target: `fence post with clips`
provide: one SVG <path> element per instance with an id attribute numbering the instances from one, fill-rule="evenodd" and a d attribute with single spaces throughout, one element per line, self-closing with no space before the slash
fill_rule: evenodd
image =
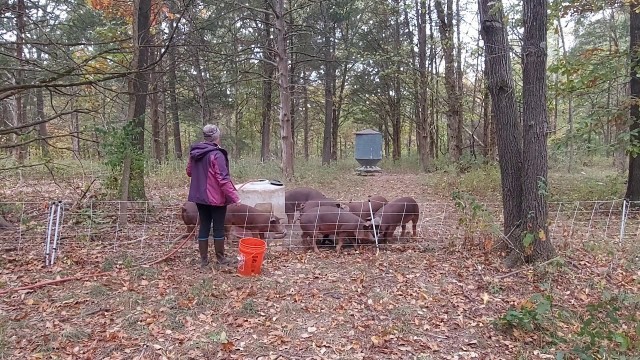
<path id="1" fill-rule="evenodd" d="M 59 244 L 61 226 L 64 216 L 64 205 L 63 201 L 54 201 L 50 203 L 49 210 L 48 224 L 46 233 L 45 246 L 45 266 L 52 266 L 54 263 Z M 53 243 L 51 243 L 52 230 L 53 232 Z M 55 218 L 55 224 L 53 223 Z"/>

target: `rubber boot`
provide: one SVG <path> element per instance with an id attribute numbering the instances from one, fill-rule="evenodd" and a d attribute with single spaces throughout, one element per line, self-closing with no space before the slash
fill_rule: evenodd
<path id="1" fill-rule="evenodd" d="M 208 239 L 203 239 L 205 240 L 198 240 L 199 250 L 200 255 L 201 259 L 201 268 L 203 268 L 207 266 L 209 262 L 208 261 Z"/>
<path id="2" fill-rule="evenodd" d="M 222 239 L 214 239 L 215 254 L 216 254 L 217 263 L 222 266 L 232 267 L 233 266 L 237 264 L 232 260 L 224 256 L 224 247 L 225 243 L 224 238 Z"/>

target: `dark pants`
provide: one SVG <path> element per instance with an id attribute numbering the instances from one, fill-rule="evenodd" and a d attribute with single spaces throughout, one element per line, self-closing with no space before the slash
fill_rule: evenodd
<path id="1" fill-rule="evenodd" d="M 198 240 L 208 240 L 209 235 L 213 224 L 213 240 L 224 240 L 224 224 L 227 206 L 216 206 L 197 203 L 197 205 L 199 216 L 200 224 L 198 236 Z"/>

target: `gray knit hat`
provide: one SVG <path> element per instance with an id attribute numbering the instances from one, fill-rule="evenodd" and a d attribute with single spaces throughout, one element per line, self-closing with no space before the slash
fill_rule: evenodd
<path id="1" fill-rule="evenodd" d="M 209 139 L 213 139 L 218 137 L 220 133 L 220 132 L 219 128 L 215 125 L 211 124 L 208 124 L 203 127 L 203 134 L 204 138 Z"/>

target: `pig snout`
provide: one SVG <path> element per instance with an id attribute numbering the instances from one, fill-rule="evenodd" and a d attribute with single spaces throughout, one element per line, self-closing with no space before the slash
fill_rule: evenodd
<path id="1" fill-rule="evenodd" d="M 276 239 L 280 239 L 284 238 L 287 234 L 287 232 L 285 228 L 278 217 L 272 217 L 270 220 L 269 228 L 273 238 Z"/>
<path id="2" fill-rule="evenodd" d="M 273 240 L 274 239 L 282 239 L 286 237 L 287 233 L 287 231 L 283 229 L 281 232 L 276 232 L 272 233 Z"/>

